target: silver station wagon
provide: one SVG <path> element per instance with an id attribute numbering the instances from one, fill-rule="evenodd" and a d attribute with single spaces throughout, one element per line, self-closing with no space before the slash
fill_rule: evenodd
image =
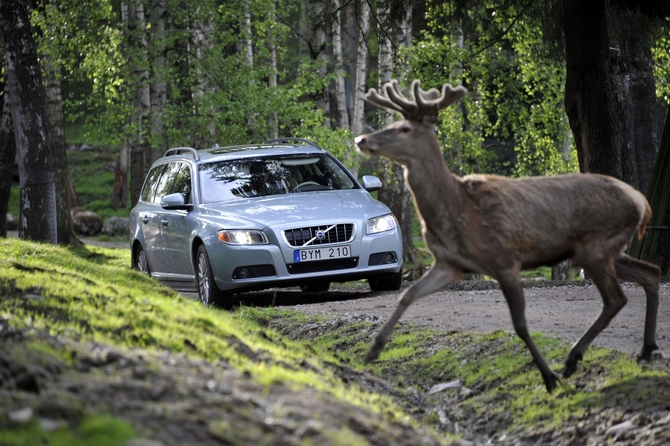
<path id="1" fill-rule="evenodd" d="M 225 307 L 234 304 L 233 294 L 274 287 L 298 287 L 307 292 L 327 291 L 331 283 L 367 279 L 372 291 L 400 289 L 402 279 L 402 236 L 395 217 L 386 206 L 373 198 L 369 192 L 381 188 L 381 181 L 375 176 L 363 176 L 361 185 L 337 159 L 310 141 L 290 138 L 266 141 L 262 144 L 203 149 L 183 148 L 170 149 L 152 165 L 142 189 L 140 199 L 130 214 L 132 267 L 151 275 L 163 283 L 181 291 L 197 292 L 205 305 L 216 304 Z"/>

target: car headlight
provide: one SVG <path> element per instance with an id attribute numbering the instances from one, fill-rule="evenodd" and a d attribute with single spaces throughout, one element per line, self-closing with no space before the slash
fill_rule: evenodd
<path id="1" fill-rule="evenodd" d="M 367 227 L 367 234 L 373 234 L 382 232 L 394 229 L 397 225 L 397 221 L 393 214 L 388 214 L 379 217 L 373 218 L 368 220 Z"/>
<path id="2" fill-rule="evenodd" d="M 217 237 L 223 242 L 229 244 L 240 245 L 269 244 L 268 240 L 266 236 L 262 231 L 254 230 L 220 230 Z"/>

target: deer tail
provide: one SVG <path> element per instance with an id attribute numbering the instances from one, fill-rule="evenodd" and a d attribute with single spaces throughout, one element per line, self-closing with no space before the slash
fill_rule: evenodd
<path id="1" fill-rule="evenodd" d="M 651 218 L 652 214 L 652 210 L 647 200 L 644 200 L 645 206 L 645 211 L 638 226 L 637 231 L 638 235 L 638 239 L 642 239 L 646 231 L 647 224 Z"/>

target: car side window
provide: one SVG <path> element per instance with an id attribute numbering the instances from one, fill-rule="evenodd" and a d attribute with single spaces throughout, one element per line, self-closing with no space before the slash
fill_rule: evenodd
<path id="1" fill-rule="evenodd" d="M 167 164 L 167 165 L 158 181 L 156 188 L 156 192 L 153 199 L 153 203 L 160 203 L 162 197 L 168 195 L 173 192 L 169 189 L 181 167 L 181 163 L 175 162 Z"/>
<path id="2" fill-rule="evenodd" d="M 153 168 L 149 173 L 146 180 L 140 195 L 140 201 L 149 202 L 153 202 L 154 193 L 158 182 L 165 167 L 165 165 L 160 165 Z"/>

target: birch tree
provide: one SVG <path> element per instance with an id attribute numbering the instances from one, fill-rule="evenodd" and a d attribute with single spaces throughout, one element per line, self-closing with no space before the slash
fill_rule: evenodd
<path id="1" fill-rule="evenodd" d="M 333 0 L 334 13 L 335 17 L 332 22 L 332 38 L 333 54 L 336 78 L 335 83 L 336 101 L 338 113 L 338 124 L 341 129 L 350 129 L 347 101 L 345 78 L 346 73 L 344 68 L 342 32 L 343 13 L 341 9 L 341 4 L 340 0 Z"/>
<path id="2" fill-rule="evenodd" d="M 367 62 L 368 54 L 368 38 L 370 19 L 370 9 L 366 0 L 362 0 L 357 3 L 358 13 L 358 24 L 359 32 L 357 42 L 356 73 L 355 74 L 354 103 L 354 108 L 352 124 L 352 134 L 357 135 L 364 133 L 365 122 L 364 107 L 365 102 L 364 97 L 366 90 Z"/>
<path id="3" fill-rule="evenodd" d="M 403 253 L 405 262 L 416 263 L 418 252 L 412 240 L 413 201 L 411 193 L 404 179 L 403 167 L 384 157 L 380 157 L 379 161 L 378 173 L 383 185 L 378 194 L 379 200 L 386 204 L 398 219 L 403 235 Z M 380 0 L 377 4 L 377 13 L 378 25 L 377 29 L 379 85 L 378 91 L 382 91 L 381 87 L 392 79 L 395 65 L 394 50 L 401 44 L 406 44 L 407 22 L 411 23 L 411 7 L 409 15 L 405 15 L 401 23 L 397 24 L 391 23 L 390 16 L 390 0 Z M 394 117 L 392 113 L 385 110 L 380 112 L 381 118 L 380 126 L 385 127 L 393 123 Z"/>
<path id="4" fill-rule="evenodd" d="M 158 159 L 169 147 L 167 128 L 164 117 L 167 100 L 167 91 L 166 78 L 167 74 L 166 59 L 166 52 L 167 0 L 151 0 L 150 13 L 150 35 L 151 43 L 150 50 L 152 77 L 150 88 L 150 116 L 152 137 L 151 154 L 151 161 Z"/>
<path id="5" fill-rule="evenodd" d="M 326 77 L 328 64 L 326 50 L 325 20 L 324 13 L 324 3 L 320 0 L 309 0 L 308 10 L 310 27 L 309 30 L 309 41 L 310 55 L 311 59 L 315 61 L 319 78 L 323 79 Z M 318 109 L 322 110 L 325 117 L 324 125 L 329 126 L 330 122 L 327 117 L 330 115 L 330 103 L 327 83 L 316 94 L 316 105 Z"/>
<path id="6" fill-rule="evenodd" d="M 132 101 L 133 105 L 133 112 L 131 118 L 131 126 L 134 134 L 129 141 L 130 157 L 130 171 L 131 177 L 130 184 L 131 206 L 138 201 L 141 188 L 147 171 L 150 165 L 150 152 L 148 144 L 148 115 L 150 108 L 150 96 L 148 68 L 146 64 L 147 58 L 147 43 L 145 34 L 146 22 L 143 2 L 139 0 L 129 0 L 127 14 L 127 29 L 133 91 Z"/>

